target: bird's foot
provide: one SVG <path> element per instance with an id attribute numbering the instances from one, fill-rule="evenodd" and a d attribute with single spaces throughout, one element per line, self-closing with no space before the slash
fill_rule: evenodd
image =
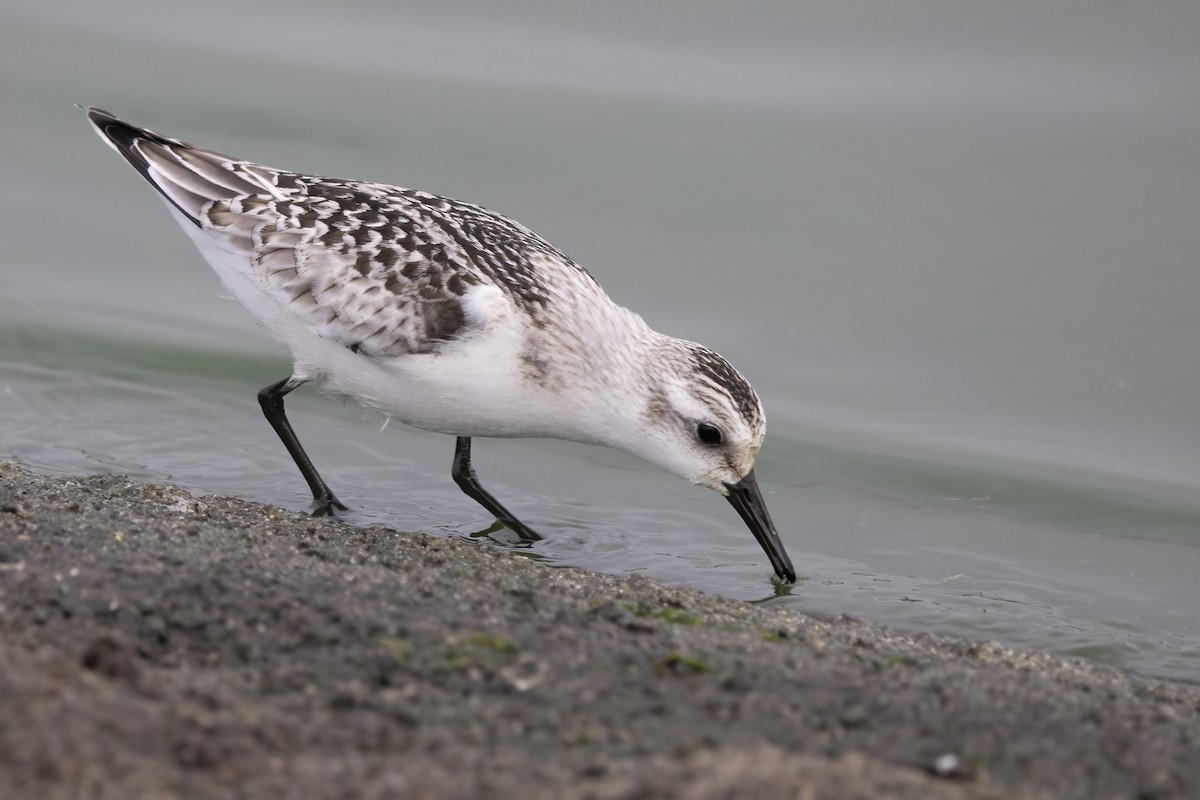
<path id="1" fill-rule="evenodd" d="M 522 542 L 526 543 L 530 543 L 542 540 L 543 537 L 525 525 L 515 518 L 503 518 L 498 521 L 515 533 Z"/>
<path id="2" fill-rule="evenodd" d="M 327 496 L 315 499 L 316 506 L 312 512 L 312 516 L 317 517 L 331 517 L 336 516 L 335 511 L 347 511 L 348 507 L 342 503 L 330 492 Z"/>

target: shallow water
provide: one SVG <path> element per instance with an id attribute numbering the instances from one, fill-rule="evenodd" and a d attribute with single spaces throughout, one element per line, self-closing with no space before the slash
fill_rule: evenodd
<path id="1" fill-rule="evenodd" d="M 1200 314 L 1200 158 L 1200 8 L 1190 3 L 1016 3 L 968 9 L 946 2 L 759 5 L 756 14 L 678 3 L 568 10 L 545 2 L 468 6 L 359 4 L 295 14 L 279 4 L 210 3 L 164 15 L 145 1 L 0 11 L 0 83 L 5 101 L 0 290 L 0 455 L 52 472 L 112 471 L 304 509 L 305 486 L 258 410 L 254 392 L 288 373 L 287 360 L 232 301 L 141 180 L 95 138 L 72 102 L 95 103 L 163 132 L 277 166 L 402 183 L 482 203 L 526 222 L 589 268 L 611 292 L 661 330 L 707 343 L 737 363 L 764 396 L 771 430 L 757 470 L 802 582 L 777 596 L 765 557 L 725 502 L 619 453 L 556 442 L 478 441 L 475 462 L 486 485 L 547 538 L 527 553 L 554 563 L 633 573 L 822 614 L 850 613 L 909 631 L 926 630 L 1078 654 L 1159 676 L 1200 682 L 1200 422 Z M 289 414 L 315 461 L 358 520 L 469 535 L 491 523 L 449 480 L 450 438 L 392 426 L 304 390 L 289 397 Z"/>

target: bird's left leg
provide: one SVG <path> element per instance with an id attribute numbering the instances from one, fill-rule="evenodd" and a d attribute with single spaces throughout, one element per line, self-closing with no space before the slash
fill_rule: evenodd
<path id="1" fill-rule="evenodd" d="M 348 508 L 339 501 L 319 474 L 301 445 L 285 414 L 283 397 L 304 383 L 305 380 L 289 377 L 263 388 L 258 394 L 259 403 L 266 418 L 278 435 L 296 464 L 311 489 L 316 507 L 312 515 L 319 516 L 333 515 L 334 509 L 344 510 Z"/>

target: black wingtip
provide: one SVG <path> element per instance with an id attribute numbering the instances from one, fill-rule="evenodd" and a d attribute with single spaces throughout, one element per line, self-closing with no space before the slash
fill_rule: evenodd
<path id="1" fill-rule="evenodd" d="M 148 172 L 148 162 L 134 147 L 139 139 L 157 140 L 161 138 L 149 132 L 124 122 L 109 112 L 95 107 L 80 107 L 87 112 L 89 120 L 99 133 L 124 157 L 149 180 L 154 183 Z"/>
<path id="2" fill-rule="evenodd" d="M 86 112 L 89 120 L 98 133 L 119 153 L 173 206 L 196 225 L 200 224 L 198 219 L 181 206 L 163 189 L 158 180 L 151 172 L 149 162 L 136 146 L 140 140 L 177 147 L 186 145 L 122 121 L 110 112 L 97 107 L 76 105 Z"/>
<path id="3" fill-rule="evenodd" d="M 76 103 L 75 107 L 80 109 L 86 112 L 93 123 L 98 123 L 103 120 L 116 120 L 116 117 L 112 113 L 94 106 L 88 106 Z"/>

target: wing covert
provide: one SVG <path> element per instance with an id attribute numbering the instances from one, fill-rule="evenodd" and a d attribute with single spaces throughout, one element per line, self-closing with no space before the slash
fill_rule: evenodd
<path id="1" fill-rule="evenodd" d="M 421 240 L 376 197 L 359 187 L 347 187 L 332 196 L 313 195 L 286 188 L 288 175 L 281 175 L 281 198 L 264 194 L 244 195 L 211 202 L 202 215 L 202 227 L 228 238 L 228 244 L 246 251 L 264 286 L 317 334 L 362 354 L 383 357 L 429 352 L 462 334 L 467 326 L 461 296 L 480 278 L 453 258 L 453 250 L 437 242 Z"/>

